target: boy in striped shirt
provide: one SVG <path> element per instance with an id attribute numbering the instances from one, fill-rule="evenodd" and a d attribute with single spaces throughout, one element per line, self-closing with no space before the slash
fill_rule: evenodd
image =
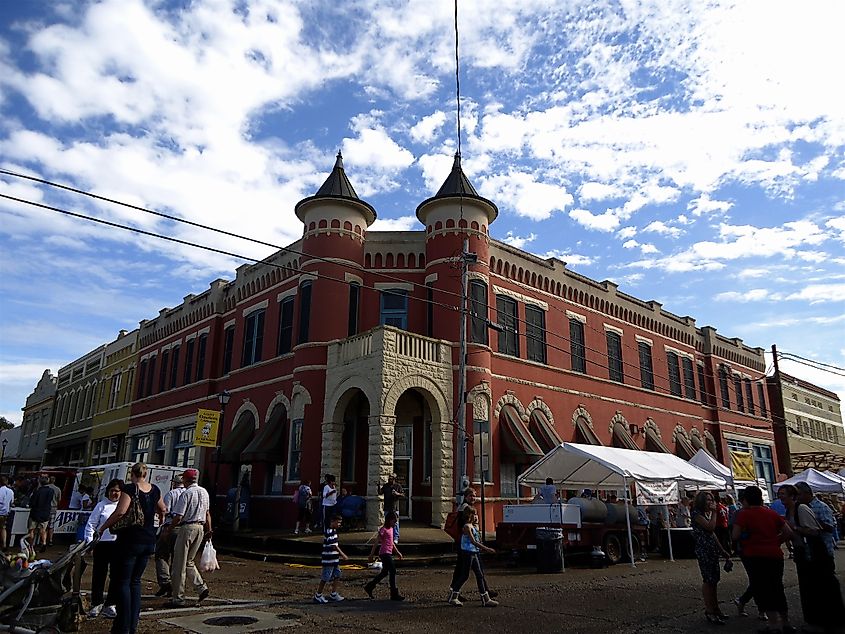
<path id="1" fill-rule="evenodd" d="M 341 515 L 335 515 L 330 518 L 328 526 L 324 529 L 324 537 L 321 561 L 322 565 L 321 577 L 317 592 L 313 599 L 315 603 L 325 604 L 331 601 L 343 601 L 344 597 L 339 594 L 337 590 L 340 576 L 340 559 L 347 560 L 347 555 L 340 549 L 337 531 L 342 521 Z M 325 587 L 331 581 L 331 592 L 327 597 L 323 594 Z"/>

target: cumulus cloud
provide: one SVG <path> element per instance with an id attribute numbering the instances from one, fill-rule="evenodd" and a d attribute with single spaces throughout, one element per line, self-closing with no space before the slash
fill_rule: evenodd
<path id="1" fill-rule="evenodd" d="M 590 266 L 598 259 L 594 256 L 572 253 L 568 251 L 556 250 L 551 250 L 541 254 L 535 254 L 540 257 L 545 258 L 555 258 L 564 262 L 569 266 Z"/>
<path id="2" fill-rule="evenodd" d="M 578 191 L 579 200 L 586 202 L 599 201 L 619 197 L 624 193 L 618 186 L 611 184 L 595 182 L 590 181 L 582 184 Z"/>
<path id="3" fill-rule="evenodd" d="M 768 290 L 764 289 L 753 289 L 745 292 L 729 291 L 720 293 L 714 296 L 715 301 L 725 302 L 744 303 L 766 300 L 770 298 L 770 294 Z"/>
<path id="4" fill-rule="evenodd" d="M 676 227 L 667 226 L 663 221 L 653 221 L 643 228 L 641 232 L 648 233 L 656 233 L 676 238 L 682 234 L 682 230 Z"/>
<path id="5" fill-rule="evenodd" d="M 527 236 L 520 236 L 516 235 L 510 230 L 502 240 L 502 241 L 516 248 L 523 249 L 526 244 L 533 242 L 537 238 L 537 234 L 531 233 Z"/>
<path id="6" fill-rule="evenodd" d="M 537 181 L 535 175 L 523 172 L 511 171 L 505 174 L 495 175 L 482 179 L 479 189 L 481 194 L 497 203 L 500 207 L 504 206 L 510 208 L 518 215 L 535 220 L 543 220 L 549 218 L 554 211 L 562 211 L 573 202 L 573 196 L 567 192 L 565 187 Z"/>
<path id="7" fill-rule="evenodd" d="M 588 210 L 584 209 L 574 209 L 568 213 L 572 219 L 582 226 L 588 229 L 605 232 L 610 232 L 615 230 L 620 224 L 620 217 L 612 210 L 608 210 L 600 214 L 595 214 Z"/>
<path id="8" fill-rule="evenodd" d="M 409 134 L 415 142 L 425 144 L 430 143 L 435 137 L 447 119 L 446 114 L 442 111 L 437 111 L 424 117 L 409 130 Z"/>
<path id="9" fill-rule="evenodd" d="M 379 218 L 370 226 L 369 231 L 402 231 L 419 230 L 421 227 L 418 220 L 415 215 L 410 215 L 397 218 Z"/>

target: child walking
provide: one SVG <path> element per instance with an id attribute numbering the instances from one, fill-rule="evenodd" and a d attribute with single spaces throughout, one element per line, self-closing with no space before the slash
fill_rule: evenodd
<path id="1" fill-rule="evenodd" d="M 494 554 L 494 550 L 486 546 L 481 542 L 478 527 L 478 514 L 474 508 L 468 507 L 465 511 L 466 522 L 463 527 L 457 565 L 450 592 L 448 601 L 450 605 L 463 606 L 460 596 L 460 590 L 469 577 L 470 569 L 474 573 L 481 598 L 483 607 L 496 607 L 500 604 L 490 597 L 479 555 L 481 551 Z"/>
<path id="2" fill-rule="evenodd" d="M 338 592 L 338 585 L 341 574 L 339 561 L 348 559 L 347 555 L 343 552 L 339 546 L 337 531 L 342 521 L 341 515 L 332 515 L 328 520 L 324 533 L 324 537 L 321 562 L 322 562 L 322 570 L 321 577 L 317 592 L 313 599 L 315 603 L 325 604 L 331 601 L 337 602 L 345 600 Z M 324 596 L 325 585 L 331 581 L 331 592 L 328 597 Z"/>
<path id="3" fill-rule="evenodd" d="M 403 601 L 405 597 L 399 594 L 396 583 L 396 569 L 393 557 L 394 552 L 400 561 L 404 558 L 394 542 L 394 528 L 396 524 L 396 517 L 394 512 L 386 517 L 383 525 L 378 532 L 378 542 L 373 544 L 369 559 L 370 562 L 374 561 L 377 548 L 382 565 L 382 569 L 380 573 L 364 586 L 365 591 L 372 600 L 374 588 L 389 574 L 390 593 L 390 599 L 394 601 Z"/>

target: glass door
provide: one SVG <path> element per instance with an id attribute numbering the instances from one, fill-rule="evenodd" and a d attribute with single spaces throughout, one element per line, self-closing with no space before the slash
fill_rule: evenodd
<path id="1" fill-rule="evenodd" d="M 411 519 L 411 482 L 413 454 L 413 427 L 409 425 L 397 425 L 394 430 L 394 458 L 393 469 L 397 476 L 397 482 L 403 489 L 405 497 L 398 501 L 397 508 L 401 519 Z"/>

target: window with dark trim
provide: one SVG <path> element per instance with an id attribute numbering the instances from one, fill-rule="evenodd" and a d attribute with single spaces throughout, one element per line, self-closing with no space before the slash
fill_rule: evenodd
<path id="1" fill-rule="evenodd" d="M 697 371 L 699 388 L 699 392 L 700 402 L 706 405 L 710 403 L 706 385 L 705 370 L 703 365 L 697 365 Z"/>
<path id="2" fill-rule="evenodd" d="M 380 323 L 383 325 L 390 325 L 405 330 L 407 329 L 408 306 L 408 295 L 407 291 L 400 289 L 386 289 L 381 291 L 380 296 Z"/>
<path id="3" fill-rule="evenodd" d="M 154 390 L 154 382 L 156 363 L 156 356 L 152 356 L 149 360 L 148 366 L 147 381 L 147 388 L 146 396 L 152 395 Z"/>
<path id="4" fill-rule="evenodd" d="M 137 398 L 143 398 L 145 395 L 145 384 L 147 369 L 147 360 L 145 359 L 139 363 L 138 382 Z"/>
<path id="5" fill-rule="evenodd" d="M 687 357 L 682 358 L 683 375 L 685 392 L 684 396 L 688 399 L 695 400 L 696 398 L 695 375 L 694 377 L 693 360 Z"/>
<path id="6" fill-rule="evenodd" d="M 180 346 L 174 346 L 172 349 L 170 364 L 171 363 L 170 373 L 169 388 L 172 389 L 176 387 L 178 382 L 178 365 L 180 354 Z"/>
<path id="7" fill-rule="evenodd" d="M 277 348 L 277 354 L 281 355 L 289 353 L 292 349 L 294 309 L 294 296 L 289 296 L 284 298 L 280 301 L 279 314 L 279 326 Z"/>
<path id="8" fill-rule="evenodd" d="M 503 330 L 498 333 L 498 352 L 508 355 L 518 357 L 519 355 L 519 334 L 517 306 L 517 302 L 509 297 L 501 295 L 496 297 L 497 321 Z"/>
<path id="9" fill-rule="evenodd" d="M 300 285 L 299 292 L 299 317 L 297 343 L 301 344 L 309 341 L 310 320 L 312 293 L 312 281 L 305 281 Z"/>
<path id="10" fill-rule="evenodd" d="M 742 382 L 740 375 L 734 375 L 733 379 L 735 392 L 736 394 L 737 407 L 740 412 L 745 412 L 744 399 L 743 395 Z"/>
<path id="11" fill-rule="evenodd" d="M 434 336 L 434 291 L 432 283 L 426 283 L 426 296 L 427 334 L 430 338 Z"/>
<path id="12" fill-rule="evenodd" d="M 193 382 L 193 368 L 194 354 L 196 343 L 196 338 L 186 341 L 186 346 L 185 363 L 183 375 L 183 384 L 186 385 Z"/>
<path id="13" fill-rule="evenodd" d="M 546 329 L 545 320 L 545 311 L 533 305 L 526 305 L 526 327 L 527 357 L 529 360 L 545 364 L 547 360 Z"/>
<path id="14" fill-rule="evenodd" d="M 246 316 L 245 323 L 241 367 L 246 367 L 262 360 L 262 355 L 263 339 L 265 316 L 266 311 L 263 308 L 252 312 Z"/>
<path id="15" fill-rule="evenodd" d="M 164 350 L 162 354 L 162 361 L 160 369 L 159 378 L 159 384 L 158 391 L 163 392 L 166 388 L 167 382 L 166 384 L 167 375 L 169 354 L 169 350 Z"/>
<path id="16" fill-rule="evenodd" d="M 621 336 L 616 332 L 608 330 L 606 334 L 607 350 L 608 360 L 609 378 L 614 381 L 624 383 L 624 375 L 622 355 L 622 347 Z"/>
<path id="17" fill-rule="evenodd" d="M 357 283 L 350 283 L 349 288 L 348 326 L 348 336 L 352 336 L 358 333 L 359 329 L 359 317 L 360 285 Z"/>
<path id="18" fill-rule="evenodd" d="M 585 349 L 584 324 L 580 320 L 573 318 L 569 318 L 569 324 L 571 363 L 572 370 L 583 373 L 587 372 Z"/>
<path id="19" fill-rule="evenodd" d="M 208 334 L 203 332 L 199 337 L 197 353 L 197 357 L 196 380 L 198 381 L 204 379 L 204 370 L 207 346 Z"/>
<path id="20" fill-rule="evenodd" d="M 291 422 L 290 433 L 288 459 L 288 481 L 298 481 L 301 476 L 301 466 L 300 462 L 302 450 L 302 439 L 303 419 L 296 419 Z"/>
<path id="21" fill-rule="evenodd" d="M 469 285 L 470 334 L 470 341 L 486 345 L 488 342 L 488 331 L 487 327 L 488 309 L 488 302 L 487 285 L 479 280 L 472 280 Z"/>
<path id="22" fill-rule="evenodd" d="M 670 392 L 673 396 L 681 396 L 682 394 L 681 380 L 679 358 L 677 354 L 667 350 L 667 364 Z"/>
<path id="23" fill-rule="evenodd" d="M 766 417 L 767 415 L 767 411 L 763 384 L 758 382 L 757 386 L 759 407 L 760 407 L 761 416 Z"/>
<path id="24" fill-rule="evenodd" d="M 223 375 L 228 374 L 232 368 L 232 361 L 234 341 L 234 333 L 235 327 L 233 325 L 226 328 L 224 334 Z"/>
<path id="25" fill-rule="evenodd" d="M 641 379 L 641 384 L 643 388 L 655 390 L 652 358 L 652 351 L 651 347 L 648 343 L 640 341 L 638 344 L 638 349 Z"/>
<path id="26" fill-rule="evenodd" d="M 730 399 L 728 383 L 728 374 L 724 365 L 719 365 L 718 376 L 721 400 L 722 407 L 726 409 L 730 409 Z"/>
<path id="27" fill-rule="evenodd" d="M 748 413 L 755 415 L 755 408 L 753 392 L 752 384 L 750 379 L 745 379 L 746 401 L 747 399 Z"/>

